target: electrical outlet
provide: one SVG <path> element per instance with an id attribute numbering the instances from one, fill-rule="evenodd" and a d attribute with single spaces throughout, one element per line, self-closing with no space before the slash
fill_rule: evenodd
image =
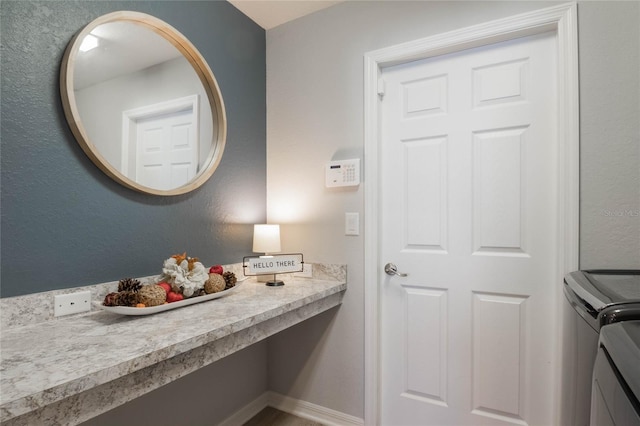
<path id="1" fill-rule="evenodd" d="M 294 275 L 298 277 L 312 278 L 313 274 L 313 267 L 311 263 L 303 263 L 303 271 L 299 272 L 296 272 Z"/>
<path id="2" fill-rule="evenodd" d="M 90 311 L 91 307 L 91 291 L 83 291 L 74 293 L 58 295 L 54 296 L 54 315 L 55 317 Z"/>

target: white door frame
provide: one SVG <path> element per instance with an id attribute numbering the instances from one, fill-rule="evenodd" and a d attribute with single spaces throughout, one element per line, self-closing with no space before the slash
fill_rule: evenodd
<path id="1" fill-rule="evenodd" d="M 380 284 L 378 279 L 382 262 L 379 253 L 380 189 L 379 120 L 380 116 L 378 92 L 384 89 L 378 87 L 382 69 L 390 66 L 549 31 L 555 31 L 557 40 L 558 124 L 558 242 L 557 276 L 556 309 L 557 319 L 561 318 L 562 279 L 565 274 L 578 268 L 579 252 L 579 129 L 577 21 L 577 4 L 572 2 L 489 22 L 370 52 L 364 56 L 364 125 L 364 144 L 365 222 L 364 226 L 365 250 L 364 290 L 365 296 L 365 425 L 378 425 L 380 418 L 380 318 Z M 561 355 L 561 337 L 558 331 L 554 342 L 557 348 L 556 366 L 559 370 Z M 554 408 L 554 415 L 558 420 L 559 408 L 557 402 Z M 559 395 L 559 379 L 554 391 Z"/>

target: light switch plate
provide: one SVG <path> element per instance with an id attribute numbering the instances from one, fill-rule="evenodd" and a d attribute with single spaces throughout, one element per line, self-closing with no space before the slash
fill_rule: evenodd
<path id="1" fill-rule="evenodd" d="M 355 236 L 359 235 L 359 213 L 355 212 L 346 212 L 345 215 L 345 235 L 350 236 Z"/>

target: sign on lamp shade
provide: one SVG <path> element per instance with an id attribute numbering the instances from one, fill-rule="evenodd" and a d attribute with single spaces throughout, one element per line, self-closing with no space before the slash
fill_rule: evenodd
<path id="1" fill-rule="evenodd" d="M 254 224 L 253 247 L 253 252 L 260 253 L 277 253 L 281 251 L 280 234 L 280 227 L 276 224 Z"/>

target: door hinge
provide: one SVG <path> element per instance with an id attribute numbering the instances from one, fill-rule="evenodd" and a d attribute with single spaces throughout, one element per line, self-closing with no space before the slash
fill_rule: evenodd
<path id="1" fill-rule="evenodd" d="M 381 78 L 378 79 L 377 89 L 377 93 L 380 98 L 383 98 L 385 94 L 385 81 Z"/>

